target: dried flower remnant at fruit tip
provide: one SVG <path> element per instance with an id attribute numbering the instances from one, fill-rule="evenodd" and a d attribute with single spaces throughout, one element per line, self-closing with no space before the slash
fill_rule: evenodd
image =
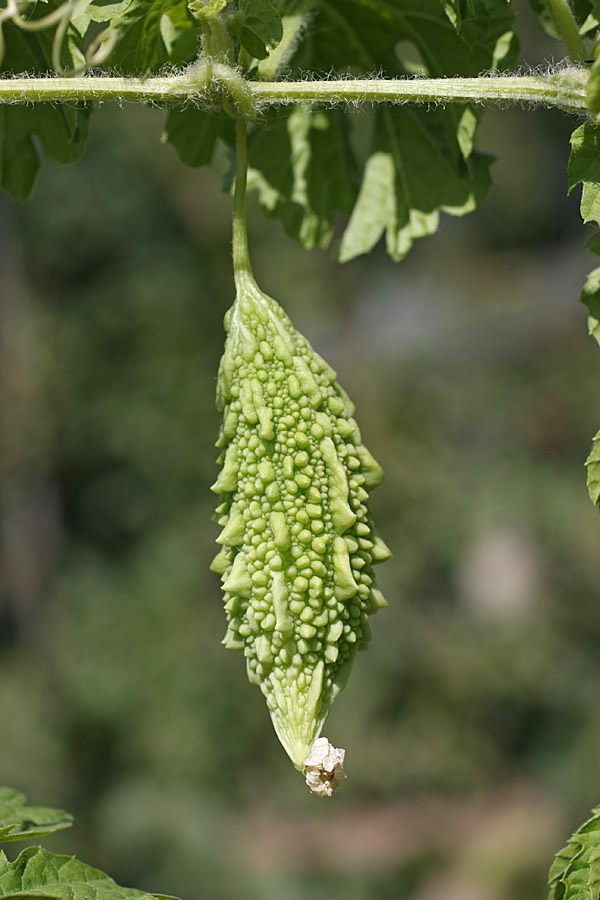
<path id="1" fill-rule="evenodd" d="M 320 737 L 314 743 L 311 751 L 304 762 L 303 771 L 305 775 L 307 785 L 313 794 L 318 796 L 329 797 L 345 783 L 347 777 L 344 770 L 345 749 L 334 748 L 326 737 Z"/>

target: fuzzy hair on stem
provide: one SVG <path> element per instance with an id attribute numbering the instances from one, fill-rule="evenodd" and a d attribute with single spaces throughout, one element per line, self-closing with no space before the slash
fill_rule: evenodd
<path id="1" fill-rule="evenodd" d="M 398 79 L 368 78 L 331 78 L 294 81 L 257 82 L 244 79 L 238 69 L 203 59 L 180 73 L 141 78 L 94 74 L 78 77 L 33 77 L 18 75 L 0 79 L 0 103 L 13 103 L 81 101 L 154 102 L 160 104 L 180 104 L 189 102 L 206 109 L 223 108 L 234 116 L 251 120 L 265 107 L 298 103 L 330 106 L 371 103 L 411 103 L 431 105 L 454 103 L 470 103 L 554 107 L 579 114 L 586 113 L 586 90 L 590 71 L 583 67 L 558 65 L 536 74 L 492 73 L 472 78 L 428 78 L 420 76 Z"/>

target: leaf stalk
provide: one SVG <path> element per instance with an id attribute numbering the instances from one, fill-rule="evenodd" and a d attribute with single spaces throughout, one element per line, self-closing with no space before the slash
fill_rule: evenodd
<path id="1" fill-rule="evenodd" d="M 579 33 L 578 27 L 570 6 L 568 0 L 550 0 L 550 4 L 560 33 L 571 59 L 574 64 L 582 64 L 586 62 L 587 53 L 585 45 Z"/>

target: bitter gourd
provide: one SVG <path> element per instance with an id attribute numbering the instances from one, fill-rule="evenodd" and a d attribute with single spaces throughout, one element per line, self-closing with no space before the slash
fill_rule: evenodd
<path id="1" fill-rule="evenodd" d="M 345 685 L 357 650 L 365 649 L 370 637 L 368 615 L 387 605 L 374 580 L 372 566 L 391 555 L 374 530 L 367 506 L 368 492 L 383 480 L 382 470 L 362 442 L 351 401 L 337 382 L 336 374 L 295 328 L 278 303 L 258 288 L 249 265 L 245 232 L 239 208 L 234 230 L 236 300 L 224 319 L 228 335 L 218 374 L 217 405 L 223 416 L 219 441 L 221 470 L 213 489 L 220 497 L 215 519 L 223 528 L 216 542 L 222 546 L 211 566 L 221 576 L 228 622 L 224 645 L 244 652 L 250 681 L 261 686 L 277 735 L 297 769 L 320 767 L 326 795 L 335 786 L 344 751 L 324 750 L 321 741 L 308 759 L 333 701 Z"/>
<path id="2" fill-rule="evenodd" d="M 212 489 L 223 498 L 216 512 L 223 529 L 217 540 L 222 547 L 211 568 L 222 575 L 229 624 L 224 646 L 245 651 L 249 680 L 261 685 L 278 735 L 294 764 L 301 768 L 326 718 L 331 703 L 344 686 L 357 649 L 364 649 L 370 637 L 367 616 L 386 604 L 373 579 L 372 565 L 390 556 L 386 546 L 374 532 L 366 503 L 369 491 L 383 480 L 380 468 L 362 442 L 351 402 L 337 383 L 336 374 L 294 327 L 279 305 L 260 290 L 248 272 L 226 317 L 227 340 L 218 375 L 218 406 L 224 418 L 218 445 L 223 448 L 221 473 Z"/>

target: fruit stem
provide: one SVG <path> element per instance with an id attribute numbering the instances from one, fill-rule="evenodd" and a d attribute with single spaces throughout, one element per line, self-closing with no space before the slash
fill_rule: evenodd
<path id="1" fill-rule="evenodd" d="M 252 271 L 249 257 L 246 218 L 246 194 L 248 161 L 247 154 L 247 125 L 243 119 L 238 119 L 236 125 L 236 171 L 233 206 L 233 215 L 232 234 L 234 274 L 237 289 L 248 277 L 252 278 Z"/>

